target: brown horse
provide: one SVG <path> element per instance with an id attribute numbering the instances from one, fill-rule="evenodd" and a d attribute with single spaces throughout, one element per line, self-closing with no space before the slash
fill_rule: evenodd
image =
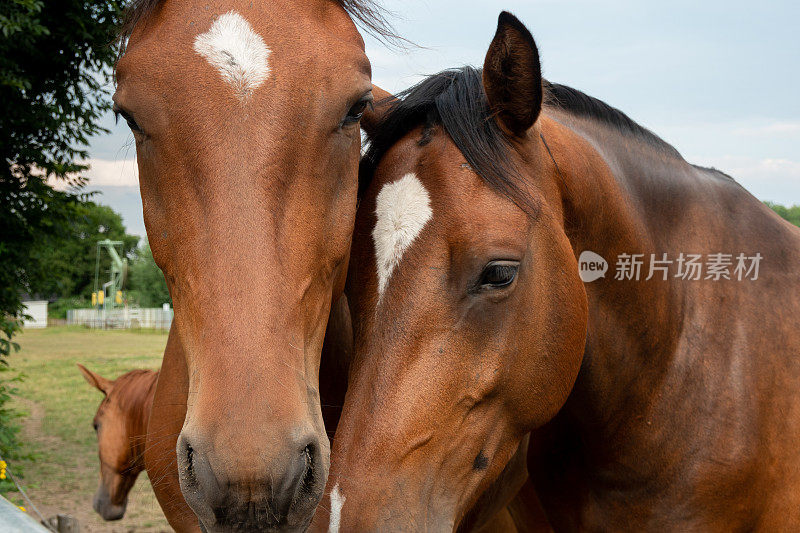
<path id="1" fill-rule="evenodd" d="M 198 530 L 197 516 L 208 531 L 238 529 L 303 530 L 323 493 L 329 465 L 329 444 L 320 410 L 320 355 L 330 310 L 343 291 L 356 205 L 360 143 L 359 120 L 371 100 L 370 65 L 351 15 L 373 30 L 382 31 L 380 15 L 370 0 L 275 0 L 270 2 L 134 0 L 123 35 L 128 44 L 117 66 L 116 111 L 128 122 L 135 137 L 145 224 L 155 260 L 164 272 L 176 312 L 156 392 L 145 458 L 160 503 L 175 530 Z"/>
<path id="2" fill-rule="evenodd" d="M 321 507 L 329 531 L 451 531 L 506 464 L 522 438 L 533 431 L 527 462 L 534 488 L 553 527 L 568 530 L 794 530 L 800 525 L 800 319 L 799 279 L 800 230 L 786 223 L 724 173 L 688 164 L 676 150 L 617 110 L 578 91 L 542 80 L 537 48 L 528 30 L 510 14 L 502 13 L 482 71 L 470 68 L 440 73 L 408 91 L 380 127 L 364 160 L 364 197 L 358 209 L 346 292 L 351 307 L 355 346 L 346 399 L 333 446 L 328 491 Z"/>
<path id="3" fill-rule="evenodd" d="M 77 364 L 85 380 L 105 395 L 93 419 L 93 426 L 97 435 L 100 463 L 101 481 L 93 500 L 93 509 L 106 520 L 117 520 L 122 518 L 125 512 L 129 493 L 139 475 L 144 469 L 143 453 L 150 410 L 159 373 L 151 370 L 134 370 L 121 375 L 115 380 L 107 379 Z"/>

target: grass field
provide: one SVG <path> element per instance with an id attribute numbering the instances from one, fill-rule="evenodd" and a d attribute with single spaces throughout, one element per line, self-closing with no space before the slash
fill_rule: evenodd
<path id="1" fill-rule="evenodd" d="M 12 367 L 24 375 L 24 382 L 19 385 L 20 397 L 16 401 L 18 408 L 26 414 L 23 424 L 24 451 L 34 454 L 34 459 L 21 464 L 24 474 L 23 484 L 34 502 L 46 517 L 63 512 L 80 520 L 81 531 L 138 532 L 170 531 L 157 503 L 144 472 L 131 492 L 125 518 L 115 522 L 104 522 L 92 509 L 92 497 L 99 483 L 99 463 L 92 419 L 103 395 L 85 382 L 75 364 L 79 362 L 107 378 L 115 378 L 125 372 L 137 368 L 159 368 L 167 337 L 166 333 L 92 330 L 79 327 L 58 327 L 40 330 L 27 330 L 16 339 L 21 346 L 21 351 L 11 357 Z M 18 504 L 23 501 L 15 492 L 7 496 Z"/>

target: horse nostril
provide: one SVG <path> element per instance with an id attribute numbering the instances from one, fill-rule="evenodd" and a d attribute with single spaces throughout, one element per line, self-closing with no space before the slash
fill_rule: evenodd
<path id="1" fill-rule="evenodd" d="M 186 437 L 179 437 L 177 452 L 181 482 L 197 487 L 207 482 L 213 477 L 210 468 L 205 459 L 203 453 L 193 446 Z"/>
<path id="2" fill-rule="evenodd" d="M 313 444 L 308 444 L 303 450 L 303 455 L 305 462 L 305 471 L 302 477 L 300 487 L 300 491 L 308 491 L 314 486 L 314 449 Z"/>
<path id="3" fill-rule="evenodd" d="M 304 502 L 315 496 L 315 492 L 319 490 L 317 486 L 318 451 L 316 443 L 311 441 L 303 447 L 291 462 L 277 493 L 274 494 L 273 504 L 276 516 L 284 519 L 299 502 Z"/>
<path id="4" fill-rule="evenodd" d="M 190 473 L 191 472 L 193 468 L 193 455 L 194 451 L 191 445 L 187 443 L 186 446 L 186 461 L 187 469 Z"/>

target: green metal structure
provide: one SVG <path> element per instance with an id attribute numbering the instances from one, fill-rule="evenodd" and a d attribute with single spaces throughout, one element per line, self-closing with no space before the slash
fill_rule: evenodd
<path id="1" fill-rule="evenodd" d="M 122 305 L 122 289 L 127 275 L 128 265 L 127 259 L 121 257 L 123 242 L 106 239 L 98 241 L 97 245 L 94 290 L 96 297 L 93 297 L 93 304 L 97 307 L 105 309 L 112 309 L 118 306 Z M 100 285 L 100 259 L 104 252 L 108 254 L 111 260 L 111 265 L 109 270 L 110 280 Z"/>

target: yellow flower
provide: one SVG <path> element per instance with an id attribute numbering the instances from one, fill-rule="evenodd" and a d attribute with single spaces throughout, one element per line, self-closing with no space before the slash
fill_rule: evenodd
<path id="1" fill-rule="evenodd" d="M 21 511 L 26 512 L 27 512 L 26 508 L 22 506 L 18 506 Z"/>
<path id="2" fill-rule="evenodd" d="M 0 471 L 0 480 L 6 479 L 6 475 L 5 471 Z"/>
<path id="3" fill-rule="evenodd" d="M 5 461 L 1 460 L 0 461 L 0 469 L 1 469 L 5 470 L 7 467 L 7 463 Z"/>

